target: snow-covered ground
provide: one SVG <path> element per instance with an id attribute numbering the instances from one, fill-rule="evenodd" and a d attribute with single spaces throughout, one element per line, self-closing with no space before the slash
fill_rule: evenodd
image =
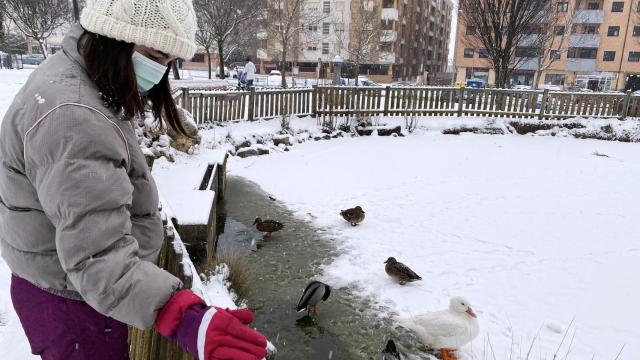
<path id="1" fill-rule="evenodd" d="M 572 319 L 576 318 L 557 356 L 581 359 L 613 359 L 623 345 L 627 345 L 619 359 L 640 359 L 640 317 L 635 310 L 640 299 L 637 277 L 640 272 L 640 246 L 637 239 L 640 228 L 637 216 L 640 212 L 640 148 L 636 144 L 544 137 L 472 135 L 448 136 L 432 132 L 423 132 L 402 138 L 362 137 L 313 142 L 295 146 L 289 153 L 279 152 L 259 158 L 233 159 L 229 166 L 230 174 L 248 177 L 302 216 L 331 231 L 342 253 L 325 271 L 325 279 L 335 286 L 352 286 L 388 306 L 389 310 L 404 317 L 447 307 L 450 296 L 464 295 L 473 303 L 481 321 L 482 335 L 463 351 L 467 358 L 494 358 L 489 348 L 494 350 L 496 359 L 522 359 L 534 340 L 531 359 L 552 359 Z M 402 287 L 390 281 L 384 271 L 384 262 L 390 255 L 412 267 L 425 280 Z M 361 205 L 368 216 L 361 226 L 353 228 L 338 216 L 340 209 Z"/>
<path id="2" fill-rule="evenodd" d="M 34 70 L 30 69 L 16 70 L 0 69 L 0 123 L 1 123 L 5 113 L 13 100 L 14 96 L 25 83 L 28 77 L 32 72 Z"/>

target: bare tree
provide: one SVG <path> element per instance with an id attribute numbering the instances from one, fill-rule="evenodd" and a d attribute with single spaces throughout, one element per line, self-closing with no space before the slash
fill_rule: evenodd
<path id="1" fill-rule="evenodd" d="M 248 25 L 250 22 L 254 21 L 262 15 L 264 11 L 264 0 L 194 0 L 194 6 L 197 10 L 198 15 L 203 18 L 203 21 L 198 21 L 204 26 L 199 30 L 209 32 L 205 37 L 212 39 L 216 46 L 220 61 L 220 78 L 224 79 L 225 75 L 224 67 L 227 56 L 230 52 L 236 51 L 238 47 L 242 46 L 243 42 L 238 40 L 247 38 L 248 34 L 255 34 L 255 29 Z M 230 45 L 229 42 L 233 39 L 234 40 Z M 226 48 L 231 45 L 230 49 Z"/>
<path id="2" fill-rule="evenodd" d="M 381 42 L 389 42 L 391 39 L 384 30 L 380 18 L 380 8 L 373 6 L 373 1 L 363 0 L 352 0 L 351 17 L 348 31 L 336 31 L 336 36 L 339 42 L 343 45 L 343 49 L 348 55 L 349 59 L 355 66 L 355 83 L 358 87 L 358 78 L 360 74 L 360 66 L 365 63 L 370 62 L 376 62 L 380 54 L 379 49 Z M 344 19 L 336 19 L 336 23 L 344 23 Z"/>
<path id="3" fill-rule="evenodd" d="M 316 41 L 317 33 L 317 23 L 328 17 L 317 7 L 319 3 L 312 3 L 308 0 L 268 0 L 267 15 L 268 37 L 273 40 L 271 43 L 272 49 L 276 54 L 281 66 L 280 67 L 283 88 L 287 88 L 286 75 L 286 66 L 288 57 L 295 59 L 300 51 L 309 43 Z"/>
<path id="4" fill-rule="evenodd" d="M 517 68 L 519 60 L 515 56 L 516 50 L 529 34 L 531 28 L 547 21 L 553 9 L 552 2 L 548 0 L 460 0 L 460 21 L 468 30 L 472 28 L 476 35 L 466 37 L 467 44 L 476 48 L 486 49 L 489 60 L 495 73 L 495 87 L 505 87 L 513 69 Z"/>
<path id="5" fill-rule="evenodd" d="M 208 12 L 203 10 L 203 7 L 207 6 L 207 0 L 197 0 L 193 2 L 194 8 L 197 14 L 197 23 L 198 27 L 195 38 L 197 44 L 204 48 L 208 65 L 208 78 L 212 79 L 211 53 L 216 43 L 215 34 L 213 28 L 213 24 L 217 19 L 210 17 Z"/>
<path id="6" fill-rule="evenodd" d="M 70 5 L 68 0 L 3 0 L 6 4 L 6 9 L 5 14 L 27 38 L 31 38 L 38 43 L 45 58 L 47 57 L 46 39 L 51 36 L 55 30 L 69 21 L 70 17 Z"/>

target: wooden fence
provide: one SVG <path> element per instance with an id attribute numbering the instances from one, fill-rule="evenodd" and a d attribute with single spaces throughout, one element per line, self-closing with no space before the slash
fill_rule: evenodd
<path id="1" fill-rule="evenodd" d="M 176 102 L 193 114 L 194 118 L 198 124 L 209 122 L 223 122 L 277 117 L 282 115 L 347 116 L 406 116 L 410 115 L 429 116 L 483 116 L 546 119 L 563 119 L 575 117 L 614 118 L 640 117 L 640 96 L 620 93 L 589 93 L 544 91 L 540 90 L 474 89 L 445 87 L 363 87 L 321 86 L 312 88 L 283 90 L 221 91 L 192 91 L 185 89 L 175 94 Z"/>

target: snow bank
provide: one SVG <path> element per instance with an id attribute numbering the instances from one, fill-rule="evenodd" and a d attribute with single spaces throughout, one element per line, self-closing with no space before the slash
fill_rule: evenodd
<path id="1" fill-rule="evenodd" d="M 510 358 L 508 349 L 513 348 L 513 359 L 520 359 L 534 339 L 533 359 L 551 359 L 572 319 L 576 320 L 559 354 L 565 354 L 575 330 L 571 359 L 613 358 L 626 343 L 621 359 L 640 359 L 640 331 L 634 309 L 640 301 L 640 292 L 635 274 L 640 273 L 640 248 L 637 241 L 639 204 L 640 152 L 635 144 L 550 137 L 469 135 L 445 136 L 438 132 L 419 130 L 411 136 L 394 138 L 369 137 L 336 139 L 328 142 L 310 142 L 294 147 L 289 153 L 276 153 L 256 159 L 231 158 L 229 172 L 252 179 L 302 217 L 327 230 L 330 237 L 336 239 L 342 255 L 324 269 L 324 278 L 336 288 L 348 285 L 386 305 L 391 313 L 407 316 L 446 308 L 450 296 L 461 295 L 469 297 L 481 319 L 482 335 L 463 351 L 465 359 L 481 358 L 489 339 L 498 359 Z M 384 272 L 384 262 L 389 255 L 411 266 L 425 280 L 402 287 L 392 283 Z M 353 228 L 338 216 L 339 210 L 361 204 L 368 216 L 363 225 Z M 428 126 L 437 127 L 440 120 L 434 119 Z"/>
<path id="2" fill-rule="evenodd" d="M 28 78 L 33 71 L 32 69 L 14 70 L 0 69 L 0 125 L 5 114 L 12 102 L 15 95 L 26 82 Z"/>

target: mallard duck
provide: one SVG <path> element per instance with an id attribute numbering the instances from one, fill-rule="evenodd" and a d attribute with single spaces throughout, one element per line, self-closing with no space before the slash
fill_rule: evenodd
<path id="1" fill-rule="evenodd" d="M 302 295 L 296 308 L 298 312 L 304 311 L 306 309 L 308 315 L 312 313 L 319 313 L 317 305 L 322 301 L 326 301 L 329 297 L 332 289 L 328 285 L 318 281 L 311 281 L 304 290 Z"/>
<path id="2" fill-rule="evenodd" d="M 467 300 L 461 297 L 455 297 L 450 300 L 449 309 L 437 312 L 429 313 L 399 320 L 400 325 L 415 332 L 418 338 L 427 346 L 440 351 L 443 360 L 456 360 L 456 350 L 465 345 L 473 341 L 479 334 L 479 325 L 477 317 Z"/>
<path id="3" fill-rule="evenodd" d="M 254 224 L 258 231 L 265 233 L 265 237 L 270 237 L 272 233 L 282 230 L 285 226 L 281 223 L 273 220 L 263 220 L 259 217 L 254 220 L 253 226 Z"/>
<path id="4" fill-rule="evenodd" d="M 394 257 L 389 257 L 385 263 L 385 270 L 388 275 L 392 278 L 397 281 L 402 285 L 414 281 L 421 280 L 423 279 L 407 266 L 402 263 L 397 261 Z"/>
<path id="5" fill-rule="evenodd" d="M 395 343 L 391 338 L 387 343 L 385 348 L 382 352 L 380 360 L 403 360 L 404 358 L 401 353 L 398 349 Z"/>
<path id="6" fill-rule="evenodd" d="M 354 207 L 356 208 L 352 208 L 345 210 L 341 210 L 340 214 L 343 218 L 353 226 L 356 226 L 364 221 L 365 217 L 365 211 L 363 211 L 362 207 L 358 206 Z"/>

